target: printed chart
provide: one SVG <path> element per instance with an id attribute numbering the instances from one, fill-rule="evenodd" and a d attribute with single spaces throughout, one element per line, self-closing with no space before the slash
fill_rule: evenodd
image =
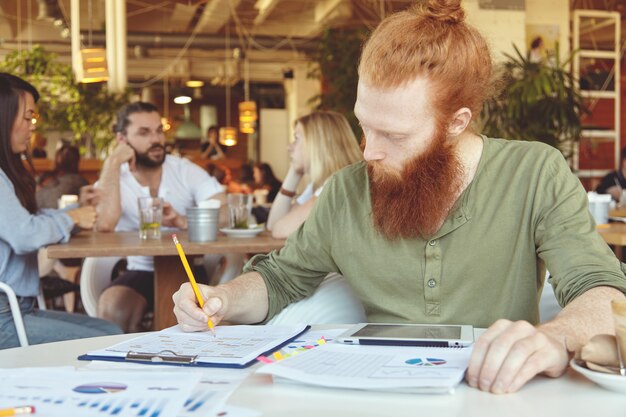
<path id="1" fill-rule="evenodd" d="M 74 415 L 87 416 L 149 416 L 153 417 L 174 416 L 183 408 L 185 398 L 189 398 L 200 379 L 201 374 L 190 372 L 181 379 L 179 374 L 167 372 L 79 371 L 69 368 L 23 368 L 0 370 L 0 377 L 3 387 L 0 393 L 0 409 L 22 404 L 35 405 L 38 415 L 53 417 Z"/>

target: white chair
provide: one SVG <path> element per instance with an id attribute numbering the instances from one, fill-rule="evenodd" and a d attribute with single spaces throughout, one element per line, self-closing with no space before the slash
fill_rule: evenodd
<path id="1" fill-rule="evenodd" d="M 354 294 L 344 277 L 335 273 L 330 273 L 313 294 L 309 297 L 291 304 L 270 320 L 267 324 L 348 324 L 359 323 L 367 321 L 364 309 L 361 303 Z"/>
<path id="2" fill-rule="evenodd" d="M 0 291 L 3 291 L 7 296 L 11 310 L 18 338 L 21 346 L 29 346 L 21 312 L 18 300 L 16 295 L 12 288 L 8 284 L 0 282 Z"/>
<path id="3" fill-rule="evenodd" d="M 99 297 L 102 292 L 111 282 L 111 276 L 114 267 L 123 257 L 87 257 L 83 262 L 80 279 L 80 286 L 81 300 L 84 308 L 87 314 L 92 317 L 97 317 L 97 306 Z"/>
<path id="4" fill-rule="evenodd" d="M 552 285 L 548 281 L 549 276 L 549 272 L 546 272 L 546 276 L 541 296 L 540 295 L 539 308 L 540 322 L 543 323 L 552 320 L 561 310 L 561 306 L 559 305 L 553 290 Z"/>

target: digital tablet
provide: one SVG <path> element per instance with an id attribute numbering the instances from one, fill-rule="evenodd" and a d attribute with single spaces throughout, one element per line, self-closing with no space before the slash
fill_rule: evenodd
<path id="1" fill-rule="evenodd" d="M 469 346 L 474 342 L 473 325 L 437 325 L 405 324 L 381 324 L 359 323 L 340 335 L 335 339 L 339 342 L 347 344 L 376 345 L 409 346 L 452 347 L 460 347 Z"/>

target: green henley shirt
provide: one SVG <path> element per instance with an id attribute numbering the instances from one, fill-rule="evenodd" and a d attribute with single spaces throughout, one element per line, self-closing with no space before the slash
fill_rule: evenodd
<path id="1" fill-rule="evenodd" d="M 558 302 L 563 306 L 587 290 L 597 286 L 612 286 L 626 293 L 626 281 L 619 262 L 596 231 L 594 222 L 588 210 L 588 199 L 579 181 L 570 171 L 560 152 L 544 144 L 483 137 L 484 148 L 475 176 L 438 232 L 431 237 L 389 241 L 376 231 L 372 223 L 370 194 L 366 164 L 361 162 L 341 170 L 328 182 L 307 221 L 290 236 L 281 250 L 254 257 L 246 266 L 245 271 L 255 270 L 262 275 L 269 293 L 269 319 L 290 303 L 310 295 L 329 272 L 338 272 L 346 278 L 363 305 L 370 322 L 437 323 L 469 324 L 486 328 L 499 318 L 539 322 L 538 304 L 547 266 Z"/>

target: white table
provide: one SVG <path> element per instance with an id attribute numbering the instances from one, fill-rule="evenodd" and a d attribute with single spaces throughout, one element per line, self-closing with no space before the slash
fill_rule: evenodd
<path id="1" fill-rule="evenodd" d="M 453 395 L 420 395 L 325 389 L 293 384 L 273 384 L 269 376 L 251 375 L 229 400 L 228 404 L 260 410 L 265 416 L 278 417 L 376 416 L 509 417 L 574 417 L 578 416 L 621 417 L 626 416 L 626 395 L 604 390 L 570 369 L 566 375 L 558 379 L 537 377 L 517 393 L 499 396 L 472 389 L 463 383 Z M 0 367 L 53 366 L 71 365 L 82 366 L 87 362 L 75 360 L 77 356 L 91 350 L 102 348 L 135 336 L 130 334 L 52 343 L 0 351 Z M 325 328 L 336 328 L 341 326 L 324 325 Z"/>

